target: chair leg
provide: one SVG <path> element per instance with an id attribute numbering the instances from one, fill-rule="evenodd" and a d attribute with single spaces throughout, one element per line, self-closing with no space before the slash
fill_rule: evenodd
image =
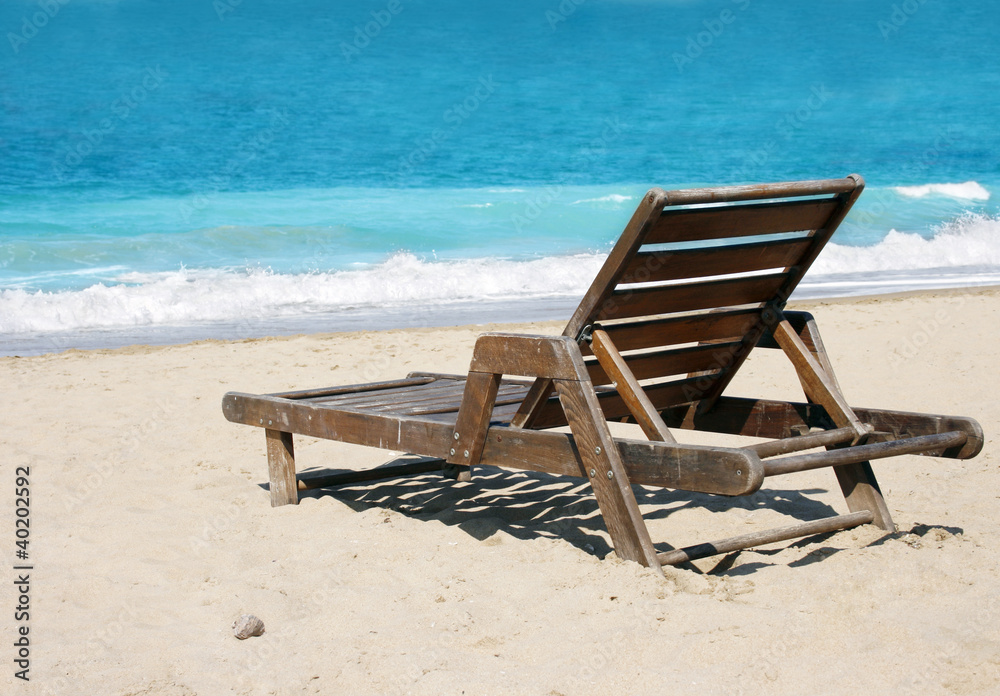
<path id="1" fill-rule="evenodd" d="M 270 494 L 272 507 L 298 503 L 297 484 L 295 469 L 294 454 L 292 433 L 268 429 L 265 429 L 270 485 Z"/>
<path id="2" fill-rule="evenodd" d="M 617 555 L 624 560 L 630 560 L 659 570 L 661 566 L 641 514 L 618 450 L 608 428 L 592 388 L 586 389 L 580 381 L 556 380 L 555 386 L 575 440 L 579 458 L 585 476 L 589 479 Z"/>
<path id="3" fill-rule="evenodd" d="M 878 484 L 870 463 L 866 461 L 855 464 L 842 465 L 833 467 L 851 513 L 865 510 L 870 511 L 874 517 L 871 523 L 890 533 L 897 531 Z"/>

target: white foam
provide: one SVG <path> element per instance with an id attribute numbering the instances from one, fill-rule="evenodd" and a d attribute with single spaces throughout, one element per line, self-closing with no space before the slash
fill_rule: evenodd
<path id="1" fill-rule="evenodd" d="M 891 230 L 882 241 L 873 246 L 854 247 L 832 243 L 825 248 L 813 266 L 810 275 L 823 274 L 912 270 L 967 267 L 1000 266 L 1000 218 L 968 213 L 938 227 L 930 239 L 917 234 Z"/>
<path id="2" fill-rule="evenodd" d="M 982 201 L 989 200 L 990 196 L 989 191 L 976 181 L 969 181 L 962 183 L 945 183 L 895 187 L 893 190 L 900 194 L 908 197 L 921 198 L 930 195 L 938 195 L 965 200 L 978 200 Z"/>
<path id="3" fill-rule="evenodd" d="M 168 273 L 120 273 L 112 283 L 94 285 L 82 290 L 50 292 L 9 289 L 0 291 L 0 337 L 94 329 L 125 330 L 143 327 L 189 326 L 209 324 L 247 325 L 293 317 L 351 312 L 405 312 L 416 324 L 437 322 L 450 304 L 475 303 L 517 306 L 517 302 L 580 298 L 604 261 L 604 253 L 544 257 L 532 260 L 514 260 L 488 257 L 465 260 L 425 260 L 408 253 L 398 253 L 379 265 L 355 266 L 349 270 L 298 274 L 273 273 L 269 269 L 217 270 L 182 269 Z M 932 237 L 893 230 L 878 244 L 861 248 L 831 243 L 818 259 L 797 296 L 870 292 L 988 283 L 1000 278 L 1000 217 L 967 214 L 938 228 Z M 484 309 L 483 321 L 492 320 Z"/>
<path id="4" fill-rule="evenodd" d="M 582 199 L 572 202 L 571 205 L 575 205 L 583 203 L 605 202 L 622 203 L 633 200 L 635 199 L 631 196 L 616 194 L 610 194 L 602 197 Z"/>
<path id="5" fill-rule="evenodd" d="M 548 298 L 582 295 L 604 259 L 603 254 L 585 254 L 520 261 L 486 258 L 458 261 L 425 261 L 401 252 L 378 266 L 330 273 L 276 274 L 265 268 L 236 271 L 184 269 L 165 273 L 131 273 L 120 275 L 114 285 L 97 284 L 80 291 L 30 292 L 18 289 L 0 291 L 0 335 L 96 328 L 109 329 L 163 325 L 179 326 L 209 322 L 249 322 L 279 317 L 350 310 L 407 307 L 414 313 L 440 314 L 434 308 L 447 303 L 505 299 Z"/>

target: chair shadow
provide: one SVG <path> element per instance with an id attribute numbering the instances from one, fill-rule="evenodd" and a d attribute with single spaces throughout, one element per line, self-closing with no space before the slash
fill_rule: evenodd
<path id="1" fill-rule="evenodd" d="M 559 538 L 601 559 L 613 551 L 603 534 L 607 530 L 587 480 L 530 471 L 514 471 L 485 466 L 475 468 L 473 479 L 468 482 L 456 482 L 436 472 L 300 491 L 300 498 L 332 497 L 359 511 L 375 508 L 389 509 L 414 519 L 438 521 L 459 528 L 481 542 L 499 531 L 518 539 Z M 647 522 L 664 519 L 681 510 L 698 508 L 710 511 L 769 509 L 790 516 L 790 523 L 818 519 L 837 514 L 829 505 L 810 498 L 809 494 L 826 493 L 825 489 L 784 490 L 763 489 L 749 496 L 735 498 L 634 485 L 633 490 Z M 725 555 L 709 572 L 701 570 L 691 563 L 680 567 L 715 575 L 744 575 L 770 563 L 749 563 L 733 568 L 738 552 Z M 300 477 L 323 476 L 344 473 L 343 469 L 313 469 L 300 473 Z M 428 460 L 423 457 L 405 455 L 384 464 L 390 466 Z M 811 545 L 831 534 L 808 537 L 791 543 L 792 547 Z M 808 560 L 792 562 L 801 565 L 819 560 L 822 556 L 807 556 Z M 658 552 L 675 548 L 665 543 L 654 543 Z M 714 538 L 728 536 L 723 522 Z M 754 549 L 758 554 L 771 555 L 779 551 Z M 268 490 L 270 485 L 262 482 L 261 488 Z"/>

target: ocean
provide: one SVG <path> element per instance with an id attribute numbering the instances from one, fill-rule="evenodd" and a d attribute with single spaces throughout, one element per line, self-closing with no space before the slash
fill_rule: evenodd
<path id="1" fill-rule="evenodd" d="M 321 331 L 567 318 L 646 189 L 864 175 L 867 190 L 795 295 L 807 298 L 1000 283 L 1000 62 L 996 50 L 1000 13 L 988 0 L 788 3 L 771 0 L 306 1 L 238 0 L 5 0 L 0 12 L 0 355 Z"/>

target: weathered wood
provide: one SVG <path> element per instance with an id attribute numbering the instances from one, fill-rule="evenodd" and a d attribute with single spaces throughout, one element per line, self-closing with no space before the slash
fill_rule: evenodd
<path id="1" fill-rule="evenodd" d="M 655 441 L 676 442 L 666 425 L 645 393 L 630 368 L 615 347 L 607 333 L 602 330 L 595 330 L 592 334 L 592 348 L 599 361 L 605 375 L 613 380 L 623 401 L 648 438 Z"/>
<path id="2" fill-rule="evenodd" d="M 471 480 L 471 466 L 475 466 L 480 460 L 500 384 L 501 374 L 470 371 L 465 384 L 465 388 L 453 435 L 453 445 L 445 462 L 452 466 L 457 480 Z"/>
<path id="3" fill-rule="evenodd" d="M 725 311 L 648 319 L 631 320 L 612 323 L 603 323 L 595 325 L 606 331 L 620 351 L 636 350 L 689 343 L 739 340 L 751 327 L 760 322 L 760 309 L 739 309 Z M 581 343 L 581 350 L 585 356 L 589 353 L 589 346 Z"/>
<path id="4" fill-rule="evenodd" d="M 714 343 L 652 352 L 630 354 L 622 357 L 623 363 L 637 380 L 666 377 L 694 372 L 718 370 L 731 364 L 733 356 L 742 344 L 737 342 Z M 591 380 L 596 385 L 610 384 L 612 380 L 611 375 L 601 362 L 588 362 L 587 365 Z"/>
<path id="5" fill-rule="evenodd" d="M 865 438 L 869 432 L 853 412 L 840 390 L 808 349 L 797 333 L 780 313 L 775 313 L 776 320 L 769 325 L 773 336 L 793 365 L 807 396 L 813 401 L 823 406 L 827 413 L 838 427 L 853 427 L 859 438 Z"/>
<path id="6" fill-rule="evenodd" d="M 588 388 L 589 382 L 556 379 L 555 386 L 574 437 L 580 462 L 589 479 L 617 555 L 623 559 L 635 561 L 645 566 L 660 569 L 656 553 L 641 515 L 616 445 L 604 420 L 599 416 L 600 410 L 593 390 Z"/>
<path id="7" fill-rule="evenodd" d="M 827 445 L 839 444 L 857 439 L 857 433 L 851 426 L 817 433 L 759 443 L 747 446 L 744 448 L 754 451 L 761 459 Z M 865 426 L 870 434 L 874 429 L 870 426 Z"/>
<path id="8" fill-rule="evenodd" d="M 231 422 L 258 425 L 258 421 L 281 413 L 283 426 L 303 435 L 416 454 L 443 460 L 448 456 L 453 440 L 454 422 L 437 421 L 422 417 L 402 417 L 333 408 L 306 402 L 288 402 L 273 397 L 231 393 L 226 395 L 224 413 Z M 635 483 L 732 496 L 755 492 L 763 479 L 763 466 L 755 454 L 740 449 L 649 442 L 619 438 L 615 441 L 630 480 Z M 488 431 L 480 464 L 507 468 L 533 470 L 559 475 L 586 476 L 579 463 L 575 439 L 571 433 L 492 426 Z"/>
<path id="9" fill-rule="evenodd" d="M 269 488 L 272 507 L 298 503 L 295 468 L 293 441 L 292 433 L 269 429 L 265 429 L 267 455 L 269 474 Z"/>
<path id="10" fill-rule="evenodd" d="M 289 399 L 301 399 L 334 396 L 342 394 L 355 394 L 359 392 L 376 391 L 396 387 L 409 387 L 422 384 L 426 384 L 435 381 L 436 376 L 423 377 L 402 379 L 322 388 L 282 392 L 271 395 Z"/>
<path id="11" fill-rule="evenodd" d="M 721 397 L 710 412 L 692 414 L 690 409 L 683 405 L 661 410 L 661 415 L 668 427 L 691 429 L 769 439 L 788 438 L 797 430 L 814 428 L 831 429 L 837 428 L 821 405 L 737 397 Z M 963 447 L 924 452 L 929 456 L 966 459 L 976 456 L 982 449 L 984 438 L 981 427 L 974 419 L 964 417 L 853 407 L 853 411 L 861 421 L 872 426 L 875 430 L 868 441 L 896 440 L 916 436 L 957 431 L 965 433 L 969 439 Z"/>
<path id="12" fill-rule="evenodd" d="M 616 290 L 595 318 L 599 321 L 622 318 L 659 315 L 710 308 L 762 303 L 773 298 L 777 290 L 785 284 L 787 273 L 776 273 L 709 281 L 653 286 L 632 286 L 622 290 Z"/>
<path id="13" fill-rule="evenodd" d="M 720 554 L 730 553 L 757 546 L 847 529 L 872 522 L 872 515 L 870 511 L 862 511 L 786 527 L 761 531 L 717 541 L 699 544 L 659 554 L 658 557 L 662 565 L 675 565 Z"/>
<path id="14" fill-rule="evenodd" d="M 615 438 L 615 442 L 628 478 L 633 484 L 655 486 L 725 496 L 740 496 L 756 492 L 764 479 L 763 464 L 754 454 L 740 449 Z M 577 444 L 572 434 L 494 426 L 490 428 L 480 464 L 510 469 L 542 471 L 554 475 L 590 478 L 576 456 Z"/>
<path id="15" fill-rule="evenodd" d="M 499 333 L 487 333 L 481 335 L 477 340 L 469 371 L 502 374 L 507 374 L 552 379 L 576 379 L 583 363 L 575 340 L 562 336 L 535 336 Z"/>
<path id="16" fill-rule="evenodd" d="M 618 284 L 645 283 L 742 273 L 771 269 L 779 269 L 793 266 L 814 240 L 807 238 L 785 239 L 717 247 L 704 247 L 663 251 L 641 251 L 635 255 Z"/>
<path id="17" fill-rule="evenodd" d="M 875 459 L 955 447 L 965 444 L 967 436 L 964 432 L 956 432 L 928 435 L 894 441 L 873 443 L 838 449 L 833 449 L 826 452 L 771 459 L 764 463 L 765 476 L 772 476 L 821 468 L 861 463 Z"/>
<path id="18" fill-rule="evenodd" d="M 814 196 L 851 193 L 857 186 L 857 174 L 845 178 L 821 180 L 796 181 L 704 188 L 695 188 L 662 192 L 664 200 L 671 205 L 684 205 L 771 199 L 798 196 Z"/>
<path id="19" fill-rule="evenodd" d="M 584 327 L 595 322 L 602 306 L 610 297 L 635 252 L 639 249 L 649 229 L 659 217 L 665 203 L 667 194 L 659 189 L 651 189 L 644 197 L 621 235 L 570 319 L 562 335 L 577 339 Z"/>
<path id="20" fill-rule="evenodd" d="M 690 403 L 699 399 L 703 389 L 712 383 L 714 375 L 689 379 L 682 379 L 645 386 L 642 390 L 658 412 L 676 405 Z M 606 420 L 616 420 L 630 416 L 631 412 L 618 391 L 602 392 L 596 394 Z M 533 426 L 538 428 L 557 427 L 565 424 L 565 418 L 557 401 L 551 400 L 542 405 L 533 421 Z M 671 427 L 669 421 L 665 421 Z"/>
<path id="21" fill-rule="evenodd" d="M 977 455 L 983 445 L 982 430 L 973 419 L 851 408 L 844 398 L 811 315 L 782 311 L 786 300 L 860 194 L 864 181 L 854 174 L 846 179 L 668 192 L 653 188 L 644 198 L 560 337 L 487 334 L 477 342 L 469 376 L 414 373 L 404 380 L 291 392 L 261 397 L 230 393 L 222 402 L 227 419 L 266 428 L 273 505 L 297 502 L 297 489 L 367 481 L 450 466 L 493 465 L 589 478 L 618 555 L 651 566 L 868 522 L 895 529 L 868 460 L 907 452 L 964 458 Z M 853 514 L 656 555 L 630 486 L 634 483 L 726 495 L 744 495 L 758 489 L 765 476 L 820 467 L 833 466 Z M 305 478 L 296 484 L 292 432 L 423 455 L 436 461 Z M 756 345 L 781 347 L 791 358 L 810 403 L 803 404 L 722 397 L 722 393 Z M 800 436 L 741 449 L 679 445 L 667 428 L 679 426 L 777 439 Z M 604 418 L 636 420 L 652 442 L 612 438 Z M 551 427 L 569 424 L 570 433 L 507 427 L 508 419 L 516 426 Z M 819 446 L 834 448 L 824 453 L 791 454 Z M 501 380 L 501 375 L 531 376 L 535 381 Z M 724 239 L 692 248 L 689 242 Z M 760 457 L 788 455 L 763 464 Z M 827 432 L 801 435 L 818 426 Z"/>
<path id="22" fill-rule="evenodd" d="M 652 226 L 644 241 L 648 244 L 655 244 L 696 241 L 712 239 L 816 230 L 826 226 L 839 201 L 828 198 L 819 200 L 811 199 L 702 208 L 666 209 Z"/>
<path id="23" fill-rule="evenodd" d="M 790 310 L 784 310 L 783 315 L 799 336 L 810 352 L 816 355 L 816 349 L 813 337 L 818 338 L 815 328 L 815 323 L 812 315 L 807 312 Z M 780 346 L 775 340 L 769 329 L 762 334 L 757 344 L 757 348 L 763 348 L 781 350 Z M 829 366 L 824 365 L 825 370 Z"/>
<path id="24" fill-rule="evenodd" d="M 365 470 L 340 472 L 332 474 L 312 475 L 302 475 L 298 477 L 297 486 L 298 491 L 318 489 L 397 478 L 405 476 L 433 472 L 441 472 L 444 464 L 442 460 L 432 459 L 396 465 L 382 466 L 377 468 Z"/>

